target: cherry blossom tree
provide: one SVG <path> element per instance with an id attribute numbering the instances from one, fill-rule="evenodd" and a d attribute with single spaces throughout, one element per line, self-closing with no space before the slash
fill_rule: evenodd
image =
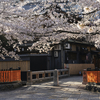
<path id="1" fill-rule="evenodd" d="M 31 49 L 39 50 L 40 54 L 42 52 L 47 52 L 51 50 L 52 50 L 53 46 L 51 46 L 51 45 L 60 43 L 68 39 L 72 39 L 80 41 L 86 41 L 86 42 L 94 44 L 96 48 L 100 48 L 100 0 L 37 0 L 0 0 L 0 36 L 3 36 L 6 41 L 6 47 L 5 46 L 2 45 L 4 41 L 5 40 L 0 40 L 0 47 L 1 51 L 0 56 L 1 58 L 5 59 L 4 56 L 9 56 L 16 59 L 19 59 L 18 55 L 13 51 L 9 50 L 5 48 L 11 46 L 17 50 L 19 53 L 20 51 L 19 45 L 24 44 L 22 43 L 27 43 L 27 41 L 33 41 L 33 45 L 27 49 L 29 50 L 33 50 Z"/>

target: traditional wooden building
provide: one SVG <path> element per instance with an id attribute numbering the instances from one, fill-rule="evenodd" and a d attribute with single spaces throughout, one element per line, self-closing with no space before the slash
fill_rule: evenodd
<path id="1" fill-rule="evenodd" d="M 48 53 L 50 54 L 39 54 L 38 51 L 36 55 L 36 53 L 28 53 L 24 50 L 26 50 L 28 46 L 24 45 L 26 46 L 23 45 L 21 49 L 22 49 L 22 52 L 18 55 L 22 58 L 18 61 L 15 61 L 15 60 L 8 57 L 7 56 L 5 60 L 2 60 L 0 57 L 0 69 L 7 69 L 11 68 L 18 69 L 16 68 L 20 67 L 22 72 L 29 71 L 27 70 L 35 71 L 46 70 L 59 69 L 70 68 L 70 74 L 77 74 L 84 69 L 89 68 L 93 68 L 97 67 L 99 68 L 100 66 L 99 61 L 100 59 L 99 54 L 100 56 L 100 51 L 95 48 L 94 46 L 89 44 L 85 42 L 83 42 L 68 40 L 70 41 L 65 41 L 59 44 L 55 44 L 53 50 Z"/>

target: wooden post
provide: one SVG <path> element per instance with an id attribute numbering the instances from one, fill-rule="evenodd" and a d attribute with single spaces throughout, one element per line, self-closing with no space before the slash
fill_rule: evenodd
<path id="1" fill-rule="evenodd" d="M 65 73 L 65 71 L 63 71 L 62 74 L 63 76 Z"/>
<path id="2" fill-rule="evenodd" d="M 64 68 L 64 55 L 63 44 L 61 44 L 61 66 L 63 70 Z"/>
<path id="3" fill-rule="evenodd" d="M 39 79 L 39 74 L 36 74 L 36 79 Z"/>
<path id="4" fill-rule="evenodd" d="M 42 78 L 45 78 L 45 73 L 43 73 L 42 76 Z"/>
<path id="5" fill-rule="evenodd" d="M 70 76 L 70 69 L 68 67 L 68 76 Z"/>
<path id="6" fill-rule="evenodd" d="M 51 73 L 48 73 L 48 77 L 51 77 Z"/>
<path id="7" fill-rule="evenodd" d="M 59 70 L 55 69 L 53 75 L 54 75 L 53 79 L 54 83 L 54 86 L 58 86 L 59 84 L 59 80 L 58 71 Z"/>
<path id="8" fill-rule="evenodd" d="M 58 75 L 61 75 L 61 72 L 59 70 Z"/>
<path id="9" fill-rule="evenodd" d="M 32 71 L 30 71 L 30 84 L 32 84 Z"/>

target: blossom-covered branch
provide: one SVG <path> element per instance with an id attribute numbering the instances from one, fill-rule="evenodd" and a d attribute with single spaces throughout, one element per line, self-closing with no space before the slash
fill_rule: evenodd
<path id="1" fill-rule="evenodd" d="M 27 43 L 27 41 L 32 41 L 34 42 L 32 46 L 32 47 L 27 48 L 31 50 L 33 49 L 38 50 L 41 52 L 47 52 L 53 48 L 51 45 L 56 43 L 56 44 L 67 39 L 72 39 L 80 41 L 87 41 L 94 44 L 97 48 L 100 48 L 100 41 L 99 37 L 100 29 L 100 1 L 98 0 L 97 1 L 91 0 L 73 0 L 62 0 L 65 2 L 57 2 L 57 0 L 41 0 L 37 2 L 37 0 L 18 0 L 14 1 L 10 0 L 1 0 L 0 3 L 0 36 L 4 36 L 6 38 L 8 46 L 11 45 L 13 49 L 15 48 L 19 53 L 20 51 L 19 45 L 25 43 L 23 42 Z M 1 51 L 1 55 L 2 59 L 4 56 L 2 55 L 10 56 L 15 58 L 19 56 L 13 56 L 16 54 L 2 46 L 3 40 L 1 40 L 1 48 L 3 48 Z M 87 39 L 87 36 L 91 36 L 91 39 Z"/>

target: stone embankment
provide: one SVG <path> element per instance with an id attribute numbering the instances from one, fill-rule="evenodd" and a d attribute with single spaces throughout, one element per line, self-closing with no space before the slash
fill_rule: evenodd
<path id="1" fill-rule="evenodd" d="M 97 92 L 100 92 L 100 84 L 93 83 L 89 83 L 87 84 L 86 85 L 86 90 Z"/>
<path id="2" fill-rule="evenodd" d="M 21 81 L 19 82 L 13 82 L 9 83 L 11 82 L 7 83 L 0 83 L 0 91 L 7 90 L 12 90 L 20 87 L 27 84 L 26 83 L 26 82 Z"/>

